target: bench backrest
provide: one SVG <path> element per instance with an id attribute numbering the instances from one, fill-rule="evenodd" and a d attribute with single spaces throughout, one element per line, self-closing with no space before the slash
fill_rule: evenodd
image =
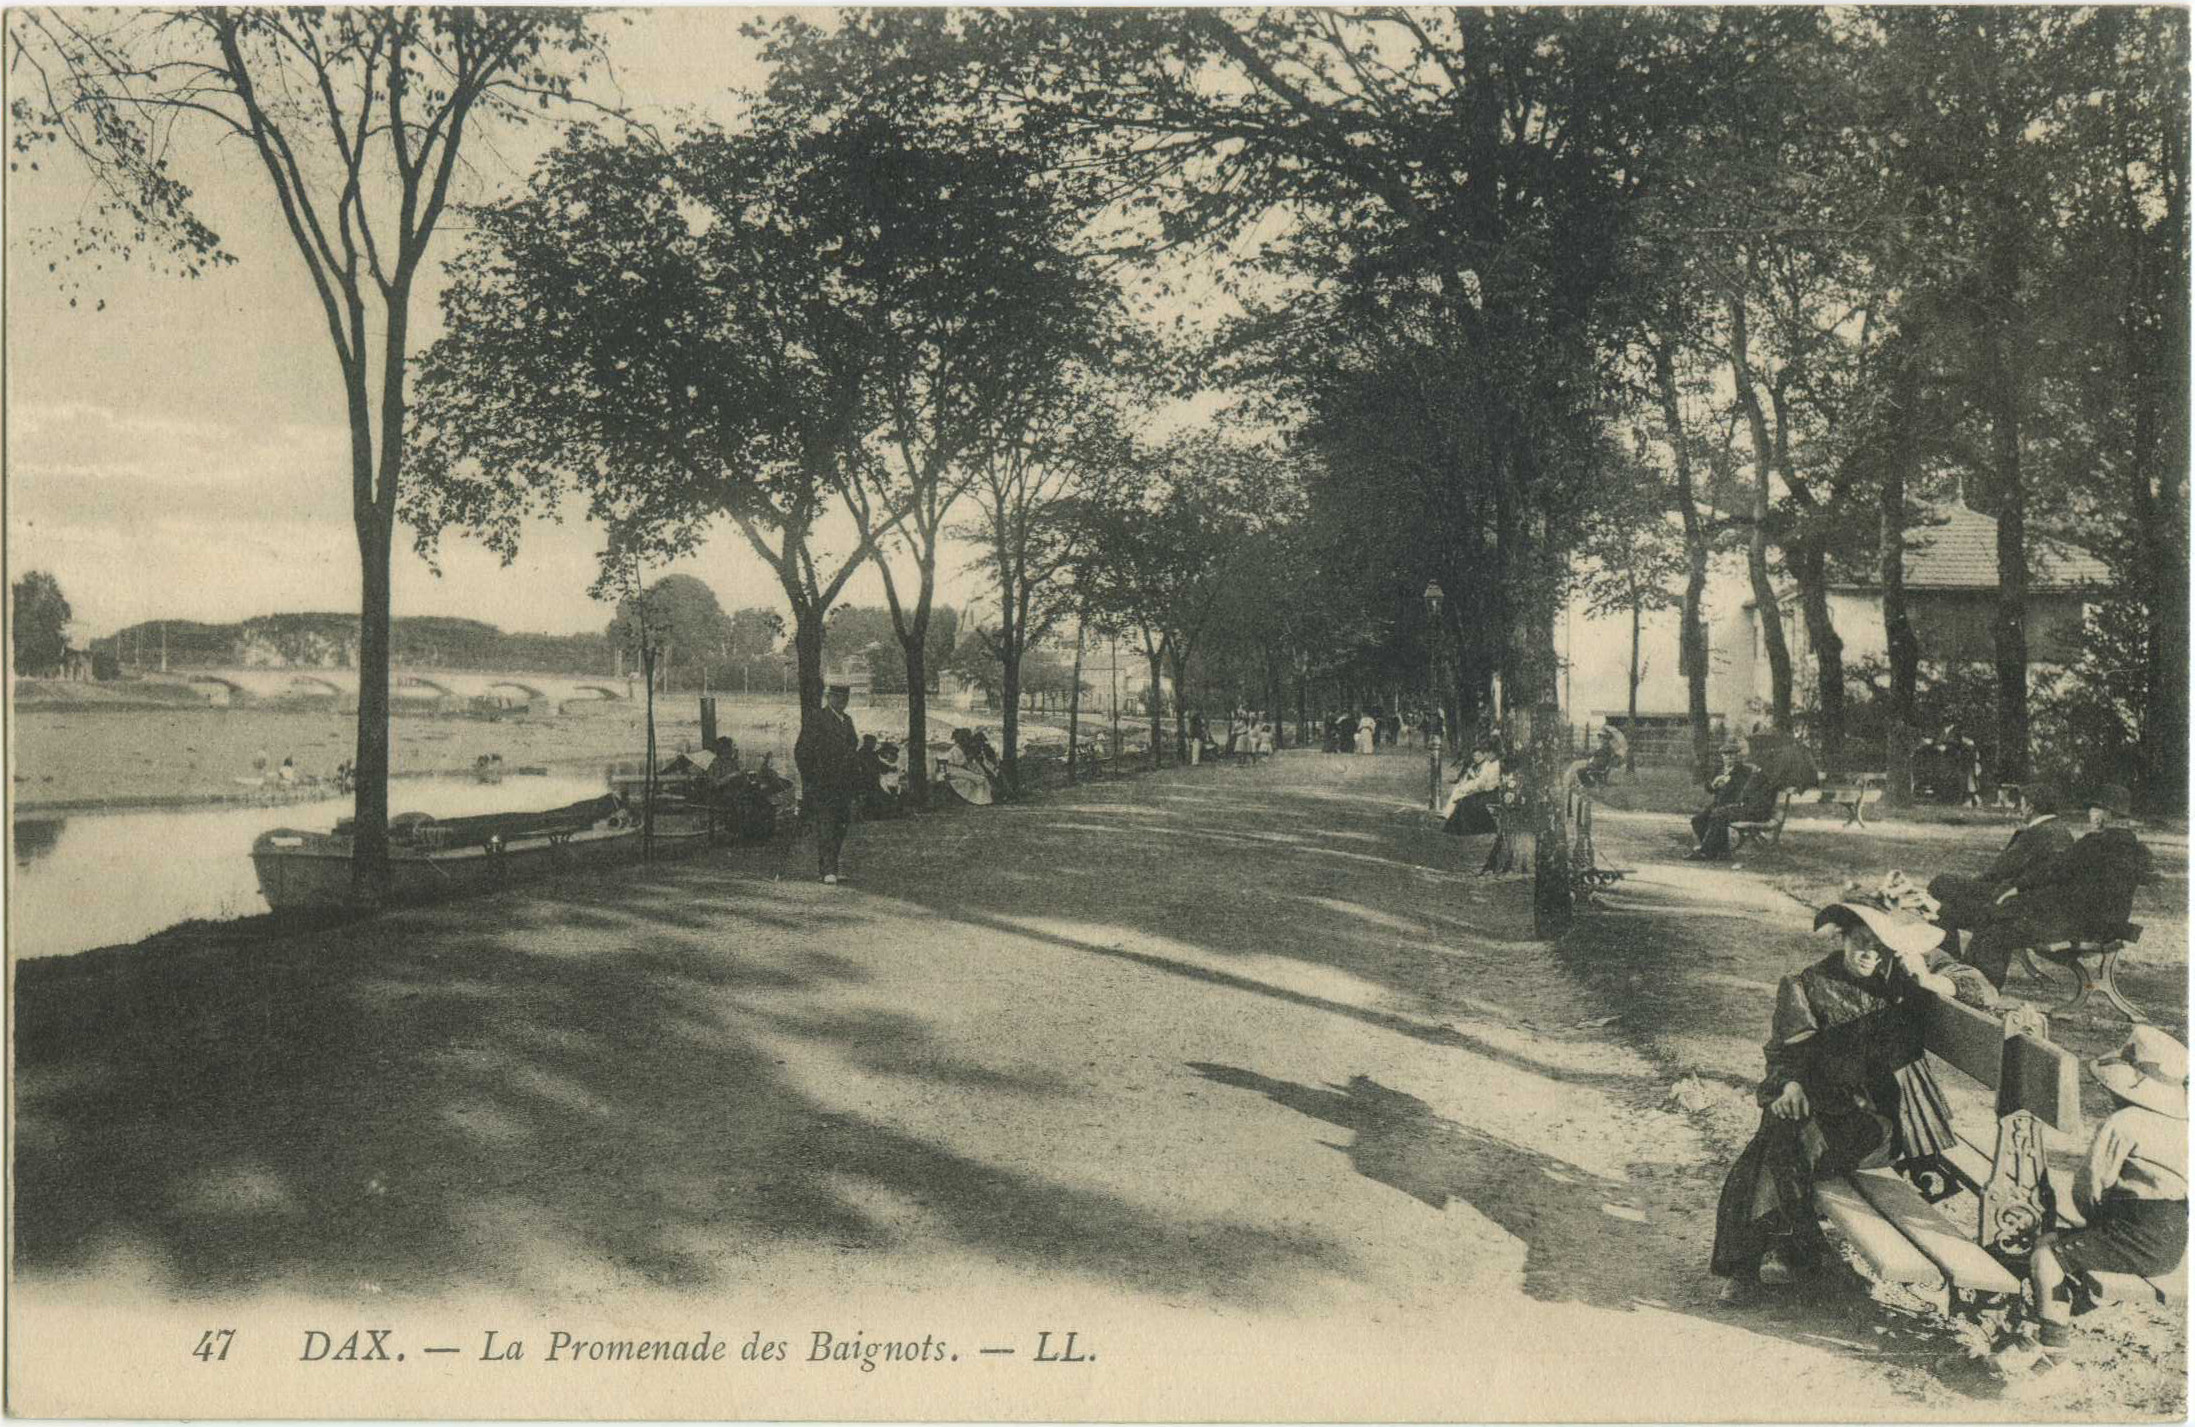
<path id="1" fill-rule="evenodd" d="M 1944 997 L 1933 997 L 1923 1041 L 1929 1052 L 1998 1093 L 1997 1114 L 2026 1109 L 2051 1126 L 2074 1136 L 2080 1134 L 2079 1059 L 2061 1047 L 2023 1033 L 2007 1037 L 2000 1018 Z"/>

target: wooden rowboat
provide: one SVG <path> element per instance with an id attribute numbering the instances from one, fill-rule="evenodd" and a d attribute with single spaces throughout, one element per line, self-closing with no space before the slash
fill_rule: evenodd
<path id="1" fill-rule="evenodd" d="M 616 796 L 606 795 L 557 809 L 444 819 L 409 813 L 390 820 L 390 901 L 412 903 L 492 891 L 543 874 L 633 863 L 643 857 L 643 835 L 638 813 Z M 340 906 L 351 900 L 352 840 L 348 818 L 328 834 L 281 827 L 261 834 L 252 844 L 251 855 L 262 894 L 273 909 Z M 708 840 L 705 822 L 658 817 L 653 839 L 656 857 L 676 856 L 699 848 Z"/>

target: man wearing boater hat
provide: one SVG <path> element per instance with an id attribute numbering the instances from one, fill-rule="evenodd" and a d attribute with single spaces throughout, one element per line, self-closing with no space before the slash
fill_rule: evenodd
<path id="1" fill-rule="evenodd" d="M 2117 1052 L 2090 1063 L 2090 1071 L 2119 1104 L 2098 1129 L 2073 1185 L 2073 1209 L 2081 1227 L 2044 1235 L 2031 1256 L 2043 1353 L 2067 1347 L 2072 1306 L 2069 1292 L 2089 1293 L 2086 1274 L 2108 1272 L 2154 1276 L 2170 1272 L 2185 1261 L 2188 1233 L 2188 1049 L 2156 1026 L 2136 1025 L 2128 1042 Z"/>
<path id="2" fill-rule="evenodd" d="M 853 805 L 867 779 L 860 755 L 858 735 L 846 710 L 851 687 L 843 683 L 828 686 L 824 707 L 807 711 L 795 748 L 795 762 L 802 779 L 802 799 L 814 815 L 821 880 L 827 885 L 838 885 L 840 873 L 840 854 L 851 821 Z"/>

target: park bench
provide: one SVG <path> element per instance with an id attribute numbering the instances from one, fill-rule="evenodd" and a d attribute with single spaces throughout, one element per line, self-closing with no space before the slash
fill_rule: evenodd
<path id="1" fill-rule="evenodd" d="M 1977 1308 L 1984 1299 L 2018 1294 L 2025 1258 L 2053 1218 L 2055 1190 L 2048 1177 L 2042 1135 L 2044 1124 L 2078 1137 L 2081 1127 L 2077 1057 L 2048 1040 L 2046 1019 L 2032 1007 L 2017 1007 L 2000 1018 L 1937 996 L 1928 1007 L 1923 1045 L 1936 1060 L 1995 1091 L 1998 1115 L 1993 1150 L 1986 1152 L 1960 1127 L 1949 1151 L 1891 1168 L 1867 1169 L 1816 1185 L 1816 1207 L 1831 1226 L 1880 1276 L 1924 1293 L 1945 1292 L 1947 1307 L 1957 1312 Z M 1936 1208 L 1962 1191 L 1976 1199 L 1974 1229 L 1967 1231 Z"/>
<path id="2" fill-rule="evenodd" d="M 1773 846 L 1778 844 L 1793 802 L 1812 802 L 1818 799 L 1818 790 L 1799 791 L 1787 788 L 1778 792 L 1771 817 L 1761 820 L 1732 821 L 1729 825 L 1733 840 L 1733 853 L 1742 852 L 1748 844 L 1758 840 Z"/>
<path id="3" fill-rule="evenodd" d="M 1771 817 L 1760 820 L 1733 821 L 1730 826 L 1736 852 L 1757 839 L 1772 847 L 1778 844 L 1792 805 L 1821 803 L 1843 808 L 1846 814 L 1845 825 L 1865 826 L 1865 808 L 1881 801 L 1884 794 L 1880 774 L 1851 775 L 1850 780 L 1832 780 L 1819 787 L 1803 790 L 1787 788 L 1779 791 Z"/>
<path id="4" fill-rule="evenodd" d="M 2123 923 L 2095 936 L 2021 948 L 2021 955 L 2030 974 L 2044 983 L 2051 980 L 2036 963 L 2037 954 L 2070 970 L 2078 982 L 2074 996 L 2048 1013 L 2053 1016 L 2063 1016 L 2079 1008 L 2098 990 L 2131 1022 L 2146 1022 L 2150 1019 L 2123 995 L 2116 984 L 2116 963 L 2128 945 L 2139 941 L 2143 930 L 2140 924 Z M 2092 972 L 2088 959 L 2095 958 L 2097 965 Z"/>

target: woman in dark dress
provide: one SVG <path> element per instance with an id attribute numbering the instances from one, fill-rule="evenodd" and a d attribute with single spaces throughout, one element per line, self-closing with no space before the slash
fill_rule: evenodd
<path id="1" fill-rule="evenodd" d="M 1928 994 L 1952 997 L 1992 1007 L 1996 996 L 1982 976 L 1940 951 L 1941 929 L 1873 900 L 1849 900 L 1824 907 L 1814 924 L 1837 938 L 1837 950 L 1779 984 L 1764 1078 L 1755 1094 L 1763 1112 L 1758 1130 L 1726 1178 L 1718 1208 L 1711 1269 L 1717 1277 L 1783 1285 L 1817 1252 L 1820 1231 L 1812 1199 L 1815 1180 L 1937 1153 L 1952 1143 L 1948 1107 L 1921 1051 Z"/>

